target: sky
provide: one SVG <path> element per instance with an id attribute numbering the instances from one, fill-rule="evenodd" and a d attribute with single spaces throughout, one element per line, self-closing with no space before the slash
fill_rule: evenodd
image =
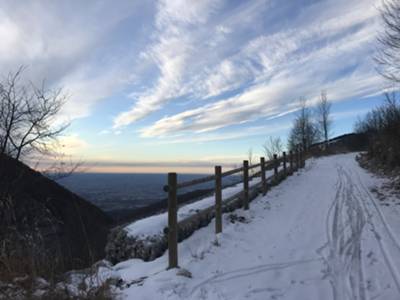
<path id="1" fill-rule="evenodd" d="M 251 148 L 255 159 L 263 155 L 262 144 L 270 137 L 280 137 L 285 144 L 293 120 L 299 107 L 299 97 L 305 97 L 312 109 L 323 89 L 332 103 L 333 136 L 351 132 L 355 121 L 382 101 L 382 91 L 388 86 L 375 70 L 373 57 L 376 46 L 376 36 L 380 29 L 379 1 L 361 0 L 263 0 L 243 1 L 239 0 L 79 1 L 0 1 L 0 73 L 2 77 L 22 66 L 26 67 L 24 78 L 35 83 L 45 82 L 49 88 L 62 88 L 69 97 L 58 119 L 71 121 L 71 125 L 60 140 L 64 153 L 73 159 L 84 161 L 90 172 L 160 172 L 211 173 L 213 164 L 221 164 L 225 168 L 240 164 Z"/>

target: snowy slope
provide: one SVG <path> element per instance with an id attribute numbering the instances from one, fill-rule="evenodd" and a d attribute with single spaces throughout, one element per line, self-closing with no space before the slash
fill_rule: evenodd
<path id="1" fill-rule="evenodd" d="M 396 205 L 383 207 L 370 188 L 381 185 L 383 180 L 374 177 L 358 166 L 354 154 L 345 154 L 308 161 L 305 169 L 290 177 L 273 189 L 264 197 L 260 196 L 251 203 L 250 210 L 246 212 L 240 210 L 235 213 L 246 218 L 243 222 L 230 222 L 229 214 L 224 215 L 224 232 L 216 238 L 213 233 L 214 227 L 213 222 L 179 244 L 179 264 L 181 268 L 190 271 L 192 278 L 177 275 L 179 270 L 165 270 L 167 263 L 167 254 L 151 262 L 145 262 L 136 259 L 123 262 L 109 270 L 107 276 L 120 276 L 124 281 L 124 288 L 118 291 L 120 299 L 317 299 L 379 299 L 400 300 L 400 213 Z"/>
<path id="2" fill-rule="evenodd" d="M 164 228 L 167 227 L 168 221 L 168 213 L 166 212 L 136 221 L 126 226 L 123 230 L 127 231 L 128 235 L 137 239 L 146 239 L 147 237 L 151 237 L 164 235 Z M 215 195 L 206 197 L 198 201 L 183 206 L 179 208 L 177 215 L 179 222 L 191 216 L 196 214 L 201 210 L 211 207 L 215 204 Z M 226 199 L 242 191 L 243 189 L 243 183 L 242 182 L 233 186 L 222 189 L 222 199 Z M 250 188 L 261 181 L 261 177 L 254 177 L 249 182 L 249 186 Z M 269 170 L 265 172 L 267 178 L 273 176 L 275 170 Z M 279 171 L 283 170 L 283 166 L 279 165 L 278 170 Z"/>

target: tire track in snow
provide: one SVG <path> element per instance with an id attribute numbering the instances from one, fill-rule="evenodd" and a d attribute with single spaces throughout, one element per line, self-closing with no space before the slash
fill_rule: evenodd
<path id="1" fill-rule="evenodd" d="M 363 268 L 361 252 L 361 240 L 363 232 L 364 227 L 367 221 L 362 205 L 358 198 L 354 192 L 354 185 L 352 180 L 348 173 L 345 169 L 342 169 L 347 185 L 346 194 L 347 192 L 346 199 L 349 205 L 353 206 L 353 210 L 357 212 L 357 216 L 351 216 L 351 218 L 355 217 L 358 219 L 354 220 L 359 223 L 357 227 L 361 230 L 354 230 L 357 232 L 356 250 L 353 252 L 354 256 L 354 262 L 356 266 L 356 272 L 358 272 L 358 279 L 354 280 L 355 279 L 352 275 L 350 278 L 352 285 L 357 285 L 359 290 L 359 298 L 356 297 L 356 299 L 366 299 L 366 293 Z M 355 204 L 354 199 L 356 202 Z"/>
<path id="2" fill-rule="evenodd" d="M 393 242 L 393 243 L 399 251 L 400 253 L 400 244 L 399 242 L 393 233 L 393 231 L 391 227 L 386 220 L 379 206 L 374 199 L 374 198 L 369 191 L 369 190 L 362 181 L 358 172 L 356 172 L 357 180 L 359 184 L 357 186 L 361 187 L 362 190 L 372 204 L 376 211 L 381 221 L 381 222 L 385 229 L 388 235 Z M 359 190 L 360 194 L 362 194 L 360 188 Z"/>
<path id="3" fill-rule="evenodd" d="M 328 249 L 328 254 L 325 260 L 328 267 L 327 274 L 330 278 L 334 300 L 357 299 L 364 300 L 366 297 L 364 285 L 364 277 L 361 256 L 361 238 L 366 221 L 363 210 L 360 204 L 356 199 L 352 185 L 348 178 L 348 175 L 341 166 L 336 166 L 337 170 L 338 178 L 336 185 L 336 192 L 334 200 L 328 212 L 326 222 L 327 244 L 317 252 L 322 253 L 321 250 Z"/>
<path id="4" fill-rule="evenodd" d="M 239 269 L 212 276 L 192 288 L 188 296 L 192 296 L 195 292 L 205 285 L 210 284 L 219 283 L 231 280 L 248 276 L 274 270 L 284 269 L 303 264 L 319 261 L 322 259 L 316 258 L 314 259 L 310 259 L 294 261 L 290 262 L 276 263 L 260 265 L 252 267 L 244 268 Z"/>
<path id="5" fill-rule="evenodd" d="M 327 237 L 327 243 L 316 252 L 329 254 L 322 256 L 328 268 L 328 274 L 332 287 L 334 300 L 344 300 L 353 299 L 362 300 L 371 299 L 366 288 L 365 277 L 361 252 L 361 240 L 366 226 L 371 228 L 378 247 L 382 253 L 383 261 L 400 294 L 400 281 L 397 272 L 392 263 L 393 260 L 376 226 L 379 224 L 400 254 L 400 244 L 394 235 L 392 229 L 368 189 L 362 181 L 358 171 L 346 168 L 344 164 L 336 164 L 337 173 L 336 192 L 335 197 L 329 209 L 325 224 Z M 192 288 L 188 294 L 188 298 L 208 285 L 212 288 L 214 283 L 219 283 L 274 270 L 285 269 L 299 265 L 318 261 L 318 259 L 270 264 L 239 269 L 210 277 Z M 270 290 L 260 288 L 260 292 Z M 372 208 L 366 205 L 371 201 Z"/>
<path id="6" fill-rule="evenodd" d="M 381 220 L 386 230 L 390 227 L 385 220 L 381 211 L 376 205 L 375 201 L 362 181 L 357 171 L 356 173 L 358 184 L 353 184 L 358 191 L 360 197 L 359 200 L 362 204 L 363 208 L 368 216 L 368 222 L 381 252 L 386 266 L 394 282 L 399 293 L 400 293 L 400 281 L 399 276 L 393 266 L 393 260 L 386 247 L 382 239 L 382 235 L 379 234 L 373 221 L 373 215 L 368 208 L 366 204 L 363 200 L 363 194 L 366 194 L 368 198 L 378 212 L 378 215 L 382 216 Z M 390 229 L 387 233 L 390 239 L 398 246 L 397 241 L 391 233 Z"/>

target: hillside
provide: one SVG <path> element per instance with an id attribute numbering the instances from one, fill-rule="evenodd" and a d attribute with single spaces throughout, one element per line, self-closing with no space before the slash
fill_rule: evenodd
<path id="1" fill-rule="evenodd" d="M 111 222 L 107 216 L 98 208 L 44 176 L 16 160 L 3 156 L 0 160 L 0 237 L 2 243 L 0 264 L 2 268 L 18 272 L 33 272 L 44 275 L 55 272 L 89 266 L 95 261 L 102 258 L 104 254 L 104 247 Z"/>

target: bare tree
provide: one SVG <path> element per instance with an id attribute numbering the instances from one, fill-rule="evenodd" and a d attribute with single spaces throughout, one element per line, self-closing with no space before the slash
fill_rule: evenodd
<path id="1" fill-rule="evenodd" d="M 318 141 L 319 137 L 319 133 L 316 125 L 311 118 L 311 114 L 310 110 L 307 105 L 307 102 L 305 98 L 300 98 L 300 110 L 293 122 L 293 126 L 290 132 L 288 142 L 289 149 L 296 149 L 300 145 L 303 149 L 307 149 L 313 144 Z"/>
<path id="2" fill-rule="evenodd" d="M 253 150 L 254 149 L 250 148 L 249 147 L 247 155 L 249 163 L 249 166 L 251 166 L 253 161 Z"/>
<path id="3" fill-rule="evenodd" d="M 383 104 L 369 112 L 364 118 L 358 120 L 355 126 L 355 131 L 366 135 L 369 141 L 368 152 L 369 157 L 376 159 L 390 168 L 400 165 L 400 105 L 395 92 L 394 91 L 390 93 L 385 93 L 385 100 Z"/>
<path id="4" fill-rule="evenodd" d="M 280 137 L 274 137 L 270 136 L 268 140 L 264 143 L 262 147 L 264 151 L 265 155 L 268 159 L 269 160 L 273 160 L 275 154 L 279 155 L 283 150 L 283 145 Z"/>
<path id="5" fill-rule="evenodd" d="M 321 91 L 321 93 L 319 101 L 316 109 L 317 121 L 318 126 L 321 133 L 324 139 L 325 145 L 325 147 L 328 147 L 329 136 L 331 130 L 332 120 L 330 116 L 331 104 L 328 100 L 326 91 Z"/>
<path id="6" fill-rule="evenodd" d="M 248 151 L 248 159 L 249 167 L 251 167 L 253 165 L 254 159 L 253 149 L 251 148 L 249 148 Z M 253 175 L 254 169 L 250 169 L 249 174 L 251 176 Z"/>
<path id="7" fill-rule="evenodd" d="M 18 160 L 23 156 L 35 151 L 45 153 L 51 150 L 50 148 L 61 134 L 68 126 L 68 124 L 55 125 L 55 120 L 62 107 L 65 102 L 66 98 L 61 89 L 55 90 L 46 89 L 44 83 L 39 88 L 31 83 L 23 84 L 21 76 L 25 68 L 21 67 L 17 72 L 9 74 L 0 84 L 0 154 L 6 154 Z"/>
<path id="8" fill-rule="evenodd" d="M 374 58 L 377 64 L 377 69 L 380 74 L 387 79 L 398 84 L 400 81 L 400 2 L 396 0 L 383 0 L 383 4 L 381 10 L 381 17 L 383 24 L 383 29 L 378 36 L 378 47 L 377 52 Z"/>
<path id="9" fill-rule="evenodd" d="M 359 118 L 355 125 L 354 132 L 361 133 L 365 133 L 374 135 L 378 135 L 384 132 L 390 132 L 390 136 L 395 136 L 400 134 L 399 128 L 400 122 L 400 105 L 395 91 L 384 93 L 384 101 L 382 105 L 376 108 L 369 112 L 361 119 Z M 399 140 L 396 137 L 395 140 Z"/>
<path id="10" fill-rule="evenodd" d="M 42 174 L 51 179 L 57 181 L 62 179 L 68 177 L 77 172 L 87 172 L 88 168 L 83 160 L 75 161 L 73 160 L 63 153 L 57 152 L 50 153 L 51 159 L 49 159 L 49 155 L 45 155 L 46 161 L 44 166 L 41 165 L 41 161 L 37 161 L 34 169 L 40 169 Z"/>

